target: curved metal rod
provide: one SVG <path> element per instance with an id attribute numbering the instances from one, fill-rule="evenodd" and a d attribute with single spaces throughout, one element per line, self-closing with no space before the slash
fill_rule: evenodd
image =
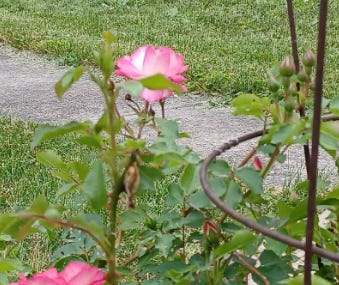
<path id="1" fill-rule="evenodd" d="M 294 18 L 293 0 L 287 0 L 287 8 L 288 16 L 290 31 L 290 37 L 291 41 L 292 51 L 294 62 L 296 69 L 296 73 L 299 73 L 300 69 L 300 66 L 298 52 L 298 46 L 296 30 Z M 306 168 L 307 176 L 309 179 L 310 169 L 310 153 L 309 142 L 307 141 L 303 146 L 304 150 L 305 164 Z M 305 110 L 303 105 L 300 105 L 299 112 L 301 118 L 305 118 Z M 298 93 L 300 90 L 300 84 L 298 83 L 296 85 Z"/>
<path id="2" fill-rule="evenodd" d="M 313 246 L 314 220 L 314 216 L 316 212 L 317 175 L 318 171 L 318 160 L 320 136 L 321 112 L 323 85 L 326 39 L 326 31 L 328 8 L 328 0 L 321 0 L 319 7 L 318 38 L 315 84 L 313 108 L 312 139 L 311 155 L 309 179 L 307 206 L 307 216 L 306 231 L 305 244 L 304 277 L 304 285 L 311 285 L 312 257 L 311 247 Z"/>
<path id="3" fill-rule="evenodd" d="M 207 180 L 207 170 L 210 163 L 218 156 L 224 152 L 241 143 L 249 140 L 263 135 L 266 131 L 261 130 L 240 137 L 234 140 L 230 140 L 229 142 L 225 143 L 217 149 L 211 152 L 207 158 L 203 161 L 200 172 L 200 181 L 204 190 L 206 194 L 209 198 L 217 207 L 237 221 L 241 223 L 247 227 L 252 229 L 264 235 L 286 244 L 293 247 L 300 249 L 305 250 L 305 243 L 290 237 L 269 229 L 255 222 L 244 217 L 232 209 L 227 206 L 217 195 L 215 195 L 209 184 Z M 317 255 L 339 263 L 339 255 L 321 248 L 312 245 L 312 253 L 317 254 Z M 339 117 L 334 118 L 339 120 Z"/>

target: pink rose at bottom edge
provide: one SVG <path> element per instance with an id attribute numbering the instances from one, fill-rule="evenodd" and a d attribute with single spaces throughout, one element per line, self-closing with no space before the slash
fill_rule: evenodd
<path id="1" fill-rule="evenodd" d="M 76 261 L 74 261 L 69 263 L 66 267 L 63 272 L 59 273 L 59 276 L 63 278 L 67 283 L 69 285 L 100 285 L 104 283 L 105 281 L 105 276 L 102 270 L 84 263 Z"/>
<path id="2" fill-rule="evenodd" d="M 51 268 L 41 273 L 35 273 L 32 277 L 27 279 L 24 275 L 20 274 L 19 277 L 19 281 L 15 283 L 9 283 L 9 285 L 100 285 L 104 284 L 105 280 L 105 276 L 102 270 L 82 262 L 76 261 L 71 261 L 62 272 L 58 273 L 55 268 Z"/>

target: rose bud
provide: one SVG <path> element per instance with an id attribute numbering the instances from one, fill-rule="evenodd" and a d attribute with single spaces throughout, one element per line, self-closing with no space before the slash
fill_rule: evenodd
<path id="1" fill-rule="evenodd" d="M 314 54 L 311 50 L 307 50 L 305 54 L 303 55 L 302 62 L 306 67 L 313 67 L 315 64 L 316 59 Z"/>
<path id="2" fill-rule="evenodd" d="M 263 166 L 258 156 L 255 156 L 253 161 L 253 165 L 255 169 L 261 171 L 263 168 Z"/>
<path id="3" fill-rule="evenodd" d="M 295 73 L 296 69 L 293 59 L 291 56 L 286 56 L 282 62 L 281 61 L 280 68 L 280 74 L 283 76 L 289 77 L 293 75 Z"/>

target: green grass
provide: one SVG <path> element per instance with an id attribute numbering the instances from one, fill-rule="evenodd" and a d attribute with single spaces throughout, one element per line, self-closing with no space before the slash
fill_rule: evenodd
<path id="1" fill-rule="evenodd" d="M 291 54 L 285 1 L 281 0 L 272 1 L 268 0 L 244 1 L 236 0 L 77 0 L 72 1 L 64 0 L 57 1 L 47 0 L 2 0 L 0 4 L 0 40 L 21 49 L 30 49 L 56 58 L 60 64 L 77 64 L 81 62 L 90 63 L 94 61 L 92 52 L 100 43 L 103 30 L 111 30 L 117 35 L 116 58 L 129 53 L 141 45 L 151 44 L 168 46 L 183 54 L 190 69 L 186 74 L 189 80 L 188 87 L 192 90 L 204 91 L 212 94 L 217 93 L 228 97 L 239 92 L 247 92 L 266 93 L 266 72 L 276 62 L 281 60 L 285 54 Z M 330 97 L 338 93 L 339 79 L 338 75 L 339 57 L 339 19 L 336 13 L 339 9 L 339 1 L 331 0 L 329 4 L 328 41 L 326 69 L 325 94 Z M 318 9 L 315 1 L 294 0 L 300 52 L 310 48 L 315 49 L 316 43 Z"/>

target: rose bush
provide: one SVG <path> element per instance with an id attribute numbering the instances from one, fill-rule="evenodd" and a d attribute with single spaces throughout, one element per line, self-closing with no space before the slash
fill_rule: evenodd
<path id="1" fill-rule="evenodd" d="M 163 101 L 175 91 L 186 90 L 181 84 L 186 80 L 181 73 L 188 69 L 181 55 L 168 48 L 142 47 L 132 54 L 117 60 L 115 72 L 112 46 L 113 36 L 106 32 L 104 47 L 96 56 L 101 75 L 89 71 L 91 78 L 100 88 L 106 104 L 105 113 L 95 122 L 73 122 L 60 126 L 43 125 L 38 127 L 30 145 L 35 148 L 50 139 L 75 133 L 77 142 L 94 152 L 91 161 L 65 158 L 52 149 L 37 151 L 37 160 L 53 170 L 53 174 L 64 182 L 55 197 L 40 196 L 25 210 L 12 214 L 0 214 L 0 238 L 21 240 L 32 232 L 47 232 L 59 227 L 70 228 L 63 237 L 65 241 L 52 256 L 53 268 L 28 278 L 21 276 L 19 281 L 10 285 L 99 285 L 105 282 L 103 273 L 98 269 L 82 263 L 69 263 L 64 270 L 62 266 L 74 257 L 105 269 L 108 284 L 149 285 L 157 284 L 234 285 L 247 284 L 251 278 L 258 284 L 278 284 L 285 279 L 288 284 L 300 284 L 288 279 L 299 275 L 303 270 L 302 266 L 293 264 L 298 255 L 293 248 L 250 230 L 219 211 L 206 196 L 201 187 L 199 176 L 202 160 L 190 147 L 178 144 L 179 139 L 189 135 L 180 132 L 178 122 L 156 116 L 148 103 L 160 101 L 163 108 Z M 221 159 L 213 159 L 208 167 L 207 178 L 210 186 L 221 201 L 234 210 L 269 228 L 299 240 L 303 239 L 306 216 L 306 201 L 302 194 L 296 199 L 264 188 L 263 181 L 274 164 L 286 160 L 285 152 L 291 145 L 303 143 L 311 137 L 310 117 L 300 118 L 297 109 L 306 107 L 313 100 L 311 87 L 313 66 L 308 68 L 303 80 L 292 70 L 287 73 L 278 66 L 270 71 L 270 96 L 265 97 L 252 94 L 241 94 L 231 102 L 236 114 L 254 116 L 262 120 L 264 132 L 256 147 L 236 167 Z M 338 186 L 332 188 L 322 180 L 323 195 L 317 199 L 319 214 L 326 206 L 331 212 L 329 224 L 338 225 Z M 322 147 L 335 159 L 339 148 L 337 126 L 328 121 L 322 124 Z M 338 265 L 319 256 L 313 265 L 317 274 L 333 283 L 339 279 Z M 337 233 L 333 227 L 316 228 L 315 242 L 336 253 L 338 246 Z M 56 93 L 60 99 L 87 68 L 77 67 L 64 75 L 56 85 Z M 116 102 L 122 88 L 127 90 L 126 103 L 136 114 L 135 122 L 125 119 Z M 333 99 L 324 106 L 329 113 L 338 114 L 338 101 Z M 134 80 L 116 84 L 112 81 L 112 73 Z M 157 195 L 161 196 L 155 203 L 163 202 L 160 209 L 153 210 L 151 201 Z M 298 192 L 307 193 L 307 180 L 297 184 Z M 141 96 L 145 101 L 145 108 L 141 108 L 132 96 Z M 6 264 L 11 270 L 13 264 L 10 259 Z M 162 192 L 158 195 L 158 184 L 163 186 Z M 294 92 L 298 83 L 301 92 Z"/>

